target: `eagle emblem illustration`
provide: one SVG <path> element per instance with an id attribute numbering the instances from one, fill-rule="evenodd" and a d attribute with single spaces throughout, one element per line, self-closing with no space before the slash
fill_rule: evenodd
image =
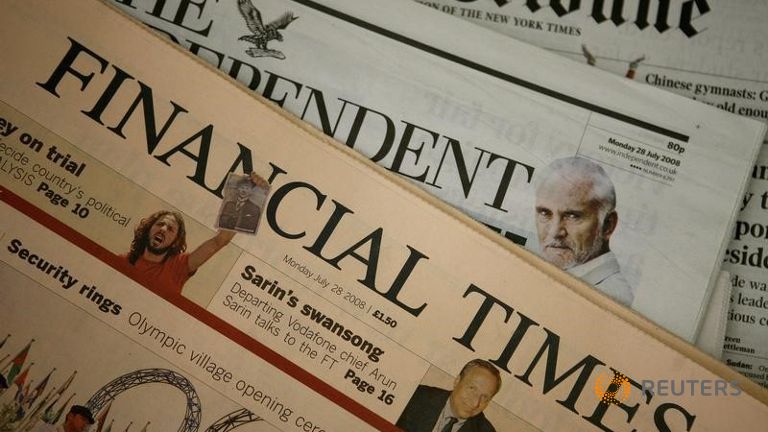
<path id="1" fill-rule="evenodd" d="M 285 12 L 281 16 L 265 25 L 262 20 L 261 14 L 257 8 L 252 4 L 251 0 L 238 0 L 238 4 L 239 10 L 245 21 L 248 28 L 253 34 L 241 36 L 238 40 L 244 40 L 255 45 L 247 49 L 246 53 L 253 57 L 272 57 L 285 60 L 285 56 L 281 51 L 267 48 L 267 43 L 273 40 L 282 41 L 283 37 L 279 31 L 284 29 L 292 22 L 298 18 L 291 12 Z"/>

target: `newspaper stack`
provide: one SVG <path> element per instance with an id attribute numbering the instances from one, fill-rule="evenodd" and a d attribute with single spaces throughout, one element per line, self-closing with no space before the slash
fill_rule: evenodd
<path id="1" fill-rule="evenodd" d="M 104 430 L 227 430 L 246 424 L 267 431 L 424 430 L 462 428 L 485 430 L 752 430 L 768 421 L 768 397 L 763 389 L 575 278 L 515 245 L 413 185 L 382 170 L 363 156 L 302 123 L 101 2 L 88 0 L 69 3 L 36 0 L 13 2 L 0 18 L 0 45 L 7 60 L 0 64 L 0 156 L 2 323 L 9 335 L 2 339 L 0 414 L 3 430 L 83 429 L 89 422 Z M 577 85 L 575 93 L 563 93 L 537 108 L 547 87 L 525 88 L 530 110 L 548 111 L 553 132 L 559 123 L 579 123 L 588 135 L 596 120 L 651 139 L 656 134 L 687 133 L 686 156 L 698 161 L 723 136 L 737 143 L 760 138 L 764 127 L 666 94 L 651 94 L 659 102 L 626 103 L 631 116 L 617 118 Z M 529 70 L 557 70 L 570 64 L 525 46 L 510 44 L 508 54 L 532 59 Z M 603 81 L 608 96 L 624 83 L 573 70 L 564 84 Z M 288 14 L 262 26 L 265 39 L 310 16 Z M 206 33 L 188 20 L 191 2 L 171 15 L 159 2 L 152 11 Z M 696 117 L 701 131 L 657 118 L 660 112 Z M 355 22 L 375 22 L 376 8 L 353 19 L 346 8 L 333 14 Z M 258 53 L 275 49 L 254 36 L 248 41 Z M 585 99 L 602 114 L 583 114 Z M 244 14 L 255 22 L 260 13 L 248 8 Z"/>

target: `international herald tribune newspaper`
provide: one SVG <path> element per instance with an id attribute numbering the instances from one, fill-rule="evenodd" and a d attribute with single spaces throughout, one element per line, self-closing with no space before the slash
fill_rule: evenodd
<path id="1" fill-rule="evenodd" d="M 557 7 L 555 2 L 520 2 L 481 0 L 467 3 L 455 0 L 435 0 L 420 3 L 574 59 L 643 83 L 707 103 L 725 111 L 763 121 L 768 120 L 768 52 L 765 48 L 768 3 L 746 0 L 730 1 L 708 0 L 667 2 L 667 9 L 661 6 L 665 2 L 647 2 L 645 8 L 640 7 L 642 2 L 586 2 L 569 10 Z M 723 361 L 764 386 L 768 385 L 768 292 L 765 284 L 768 279 L 768 261 L 764 244 L 768 230 L 766 183 L 768 179 L 768 152 L 764 147 L 750 171 L 750 184 L 739 206 L 739 212 L 723 262 L 723 269 L 731 272 L 732 295 L 729 303 Z"/>
<path id="2" fill-rule="evenodd" d="M 731 225 L 757 146 L 757 139 L 733 140 L 705 110 L 677 109 L 664 93 L 602 75 L 590 73 L 585 66 L 566 63 L 550 68 L 536 67 L 538 59 L 551 58 L 549 53 L 519 47 L 516 42 L 406 2 L 296 1 L 209 2 L 196 8 L 156 7 L 154 1 L 114 2 L 119 7 L 304 121 L 488 226 L 510 240 L 526 247 L 688 341 L 695 340 Z M 565 197 L 577 197 L 581 173 L 598 171 L 604 173 L 589 181 L 604 186 L 599 203 L 616 203 L 587 211 L 600 219 L 584 228 L 583 198 L 567 204 Z M 559 187 L 547 180 L 569 172 Z M 508 53 L 521 49 L 518 59 Z"/>
<path id="3" fill-rule="evenodd" d="M 406 422 L 413 417 L 439 416 L 416 395 L 432 394 L 430 405 L 462 392 L 461 368 L 478 357 L 499 373 L 492 397 L 470 421 L 503 430 L 618 430 L 629 425 L 646 430 L 697 430 L 750 429 L 766 423 L 768 416 L 764 391 L 585 285 L 486 230 L 478 224 L 274 108 L 98 1 L 59 3 L 24 0 L 0 16 L 0 45 L 9 61 L 1 63 L 2 172 L 0 218 L 0 278 L 2 282 L 0 368 L 6 389 L 0 393 L 0 422 L 8 430 L 50 430 L 87 413 L 101 430 L 248 430 L 323 431 L 421 429 Z M 214 230 L 229 170 L 263 177 L 271 185 L 255 234 Z M 710 384 L 710 391 L 680 395 L 644 390 L 639 382 L 672 380 Z M 620 400 L 608 399 L 610 381 L 622 377 Z M 472 366 L 467 376 L 489 376 L 486 367 Z M 234 188 L 260 187 L 257 179 Z M 733 122 L 722 118 L 718 125 L 725 129 Z"/>

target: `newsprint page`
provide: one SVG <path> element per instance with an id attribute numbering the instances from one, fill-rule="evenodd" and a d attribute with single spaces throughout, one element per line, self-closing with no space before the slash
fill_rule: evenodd
<path id="1" fill-rule="evenodd" d="M 591 1 L 578 2 L 503 0 L 416 0 L 421 3 L 599 68 L 619 74 L 635 81 L 667 90 L 703 102 L 732 113 L 764 121 L 768 120 L 768 2 L 751 0 Z M 722 267 L 731 273 L 731 295 L 723 360 L 742 373 L 768 387 L 768 252 L 764 247 L 768 234 L 768 147 L 764 146 L 756 163 L 749 171 L 751 181 L 739 207 L 739 212 Z"/>
<path id="2" fill-rule="evenodd" d="M 595 74 L 590 67 L 557 60 L 556 56 L 407 1 L 333 0 L 320 3 L 306 0 L 247 0 L 219 2 L 160 2 L 153 0 L 121 0 L 113 3 L 293 114 L 512 240 L 598 288 L 602 292 L 690 342 L 695 340 L 741 198 L 760 141 L 753 126 L 728 128 L 712 112 L 693 105 L 682 106 L 668 94 L 605 74 Z M 741 138 L 728 135 L 738 128 Z M 582 223 L 596 214 L 592 225 Z"/>
<path id="3" fill-rule="evenodd" d="M 0 280 L 3 286 L 0 301 L 0 429 L 10 431 L 82 430 L 91 422 L 96 431 L 336 431 L 466 429 L 489 431 L 689 431 L 758 430 L 768 423 L 768 394 L 766 390 L 571 276 L 494 233 L 473 220 L 286 113 L 106 3 L 93 0 L 62 2 L 23 0 L 7 2 L 0 18 L 0 157 Z M 762 125 L 659 92 L 659 104 L 627 105 L 633 117 L 612 118 L 606 106 L 592 105 L 600 116 L 559 100 L 546 100 L 553 121 L 578 123 L 585 134 L 598 125 L 640 136 L 647 142 L 674 142 L 689 151 L 671 190 L 693 172 L 714 169 L 707 156 L 720 138 L 753 144 L 764 132 Z M 531 72 L 565 62 L 554 58 L 531 62 Z M 543 110 L 541 97 L 531 93 L 529 109 Z M 513 45 L 509 55 L 529 56 L 524 46 Z M 688 123 L 677 112 L 697 117 L 699 123 Z M 574 82 L 595 79 L 578 73 Z M 567 96 L 583 102 L 583 93 Z"/>

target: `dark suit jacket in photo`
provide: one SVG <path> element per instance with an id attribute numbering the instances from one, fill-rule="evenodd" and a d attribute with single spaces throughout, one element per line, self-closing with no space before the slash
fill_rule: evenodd
<path id="1" fill-rule="evenodd" d="M 417 389 L 405 408 L 396 425 L 407 432 L 431 432 L 437 421 L 450 395 L 450 391 L 429 386 L 421 385 Z M 495 432 L 495 428 L 492 425 L 485 417 L 483 413 L 477 415 L 468 419 L 459 430 L 459 432 Z"/>
<path id="2" fill-rule="evenodd" d="M 257 226 L 260 214 L 260 207 L 249 200 L 246 200 L 239 210 L 237 210 L 235 201 L 230 201 L 225 203 L 222 208 L 219 220 L 219 228 L 238 230 L 252 233 L 256 231 Z"/>

